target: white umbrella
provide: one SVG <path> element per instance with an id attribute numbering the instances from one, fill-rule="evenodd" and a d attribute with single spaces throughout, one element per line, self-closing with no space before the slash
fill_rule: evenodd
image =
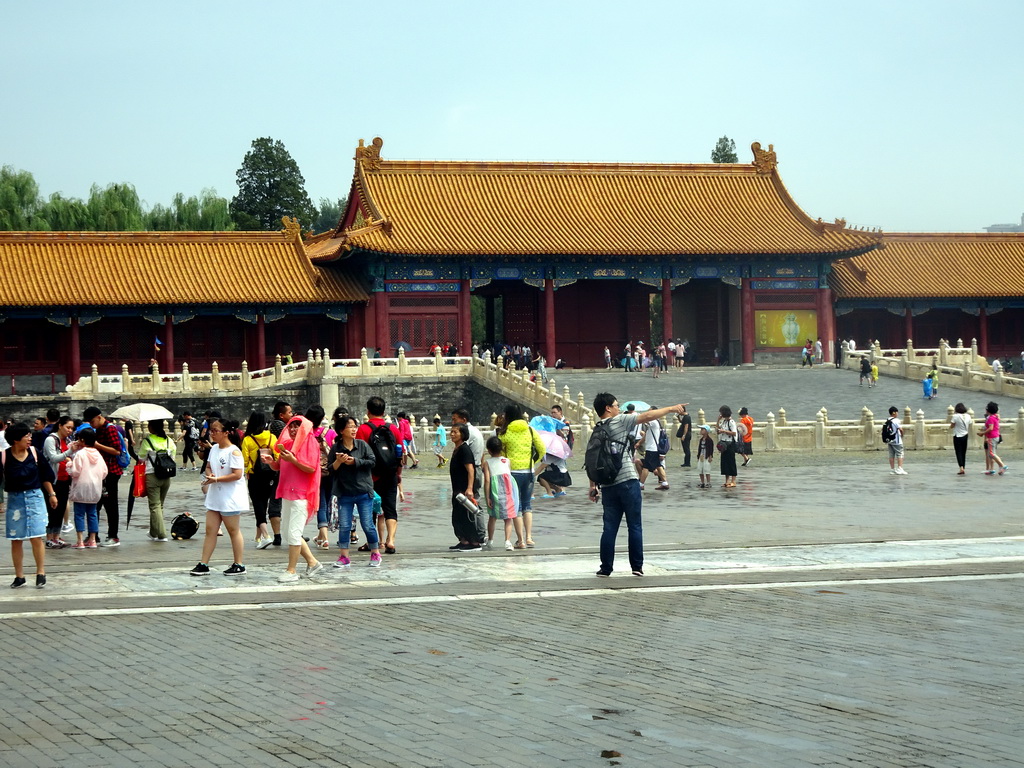
<path id="1" fill-rule="evenodd" d="M 121 407 L 108 415 L 112 418 L 142 422 L 165 419 L 174 421 L 175 417 L 173 413 L 164 407 L 156 404 L 148 403 L 135 403 L 130 405 Z"/>

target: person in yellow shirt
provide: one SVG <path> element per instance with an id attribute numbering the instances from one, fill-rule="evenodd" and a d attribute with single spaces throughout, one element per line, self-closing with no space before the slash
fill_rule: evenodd
<path id="1" fill-rule="evenodd" d="M 249 496 L 253 507 L 257 525 L 256 542 L 257 549 L 264 549 L 274 542 L 274 536 L 267 529 L 269 503 L 275 490 L 276 473 L 264 462 L 259 459 L 260 452 L 264 450 L 270 451 L 272 460 L 278 457 L 276 450 L 277 438 L 269 431 L 265 414 L 260 411 L 253 411 L 249 417 L 241 446 L 244 462 L 244 470 Z M 270 521 L 276 524 L 274 534 L 279 535 L 280 517 L 275 517 Z"/>
<path id="2" fill-rule="evenodd" d="M 501 434 L 503 455 L 509 459 L 510 469 L 519 491 L 519 516 L 514 519 L 517 541 L 515 549 L 534 548 L 535 544 L 532 538 L 532 500 L 534 488 L 534 467 L 545 455 L 546 447 L 538 432 L 529 426 L 520 407 L 513 403 L 506 406 L 501 417 L 504 430 Z"/>

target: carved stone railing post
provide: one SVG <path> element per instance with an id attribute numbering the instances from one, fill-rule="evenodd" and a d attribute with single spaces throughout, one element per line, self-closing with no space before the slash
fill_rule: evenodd
<path id="1" fill-rule="evenodd" d="M 221 379 L 218 362 L 214 361 L 211 367 L 211 391 L 221 391 Z"/>
<path id="2" fill-rule="evenodd" d="M 818 451 L 824 449 L 825 445 L 825 416 L 822 410 L 816 413 L 814 434 L 815 440 L 815 447 Z"/>
<path id="3" fill-rule="evenodd" d="M 962 365 L 961 378 L 961 385 L 965 388 L 970 388 L 972 374 L 971 367 L 971 363 L 965 360 Z"/>
<path id="4" fill-rule="evenodd" d="M 324 348 L 322 351 L 321 361 L 322 359 L 322 365 L 321 376 L 327 376 L 332 374 L 332 362 L 329 348 Z"/>
<path id="5" fill-rule="evenodd" d="M 772 451 L 777 450 L 776 433 L 776 417 L 772 412 L 768 412 L 766 419 L 766 424 L 764 432 L 765 440 L 765 447 L 766 451 Z"/>
<path id="6" fill-rule="evenodd" d="M 970 362 L 972 366 L 977 364 L 978 352 L 978 344 L 976 338 L 972 338 L 971 343 Z"/>
<path id="7" fill-rule="evenodd" d="M 159 393 L 161 390 L 161 379 L 159 371 L 159 365 L 154 361 L 151 365 L 150 369 L 151 389 L 153 393 Z"/>
<path id="8" fill-rule="evenodd" d="M 404 375 L 408 373 L 408 366 L 405 354 L 404 347 L 398 347 L 398 371 L 399 375 Z"/>
<path id="9" fill-rule="evenodd" d="M 938 366 L 946 366 L 948 363 L 948 353 L 949 343 L 944 339 L 940 339 Z"/>
<path id="10" fill-rule="evenodd" d="M 1015 427 L 1014 445 L 1018 448 L 1024 447 L 1024 407 L 1021 407 L 1018 411 Z"/>
<path id="11" fill-rule="evenodd" d="M 283 382 L 283 369 L 282 358 L 280 354 L 275 355 L 274 378 L 275 384 L 279 384 Z"/>
<path id="12" fill-rule="evenodd" d="M 127 364 L 123 364 L 121 373 L 122 379 L 122 392 L 127 393 L 132 392 L 130 377 Z"/>
<path id="13" fill-rule="evenodd" d="M 787 426 L 787 420 L 786 413 L 785 409 L 780 407 L 778 415 L 778 424 L 781 428 Z"/>
<path id="14" fill-rule="evenodd" d="M 439 376 L 443 370 L 443 361 L 441 352 L 440 348 L 435 351 L 435 371 Z"/>
<path id="15" fill-rule="evenodd" d="M 370 363 L 366 347 L 360 349 L 360 375 L 368 375 L 370 372 Z"/>
<path id="16" fill-rule="evenodd" d="M 865 446 L 872 449 L 876 444 L 876 438 L 873 413 L 865 405 L 862 409 L 862 414 L 861 418 L 864 431 L 864 438 Z"/>
<path id="17" fill-rule="evenodd" d="M 182 392 L 190 391 L 192 387 L 191 384 L 191 379 L 189 370 L 189 366 L 187 362 L 182 362 L 181 386 Z"/>
<path id="18" fill-rule="evenodd" d="M 914 445 L 915 449 L 923 449 L 926 445 L 926 434 L 925 415 L 923 409 L 919 409 L 916 414 L 914 426 Z"/>
<path id="19" fill-rule="evenodd" d="M 906 356 L 908 361 L 913 361 L 914 357 L 914 348 L 912 339 L 907 339 L 906 344 Z"/>
<path id="20" fill-rule="evenodd" d="M 973 424 L 968 431 L 968 449 L 973 449 L 981 447 L 981 439 L 977 434 L 979 425 Z M 974 422 L 974 413 L 973 408 L 968 407 L 967 414 Z"/>
<path id="21" fill-rule="evenodd" d="M 100 389 L 98 369 L 98 365 L 94 364 L 91 366 L 90 379 L 90 389 L 93 394 L 98 393 Z"/>
<path id="22" fill-rule="evenodd" d="M 248 392 L 250 389 L 251 379 L 247 361 L 242 361 L 241 368 L 241 387 L 243 392 Z"/>

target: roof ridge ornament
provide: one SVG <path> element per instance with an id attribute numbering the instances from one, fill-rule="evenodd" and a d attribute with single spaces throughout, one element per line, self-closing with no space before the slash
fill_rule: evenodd
<path id="1" fill-rule="evenodd" d="M 380 151 L 384 141 L 379 137 L 375 137 L 372 141 L 370 146 L 364 146 L 364 139 L 359 139 L 354 158 L 357 162 L 362 161 L 365 166 L 368 170 L 379 170 L 381 161 Z"/>
<path id="2" fill-rule="evenodd" d="M 302 242 L 301 227 L 296 217 L 290 217 L 286 216 L 281 219 L 283 226 L 282 232 L 286 235 L 286 239 L 295 240 L 301 243 Z"/>
<path id="3" fill-rule="evenodd" d="M 763 150 L 760 143 L 755 141 L 751 145 L 751 149 L 754 156 L 753 164 L 756 168 L 758 174 L 765 175 L 769 174 L 776 170 L 778 163 L 773 144 L 769 144 L 767 151 Z"/>

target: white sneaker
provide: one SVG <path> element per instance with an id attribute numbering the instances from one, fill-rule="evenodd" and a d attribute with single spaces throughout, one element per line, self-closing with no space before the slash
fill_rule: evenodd
<path id="1" fill-rule="evenodd" d="M 896 474 L 901 475 L 907 475 L 908 473 L 901 467 L 896 470 Z"/>
<path id="2" fill-rule="evenodd" d="M 514 551 L 514 547 L 513 543 L 509 540 L 506 540 L 505 545 L 505 550 L 508 551 Z"/>
<path id="3" fill-rule="evenodd" d="M 891 469 L 890 471 L 890 475 L 895 475 L 899 473 L 895 470 L 895 469 Z"/>
<path id="4" fill-rule="evenodd" d="M 300 577 L 299 577 L 298 573 L 291 573 L 286 571 L 279 576 L 277 580 L 280 583 L 291 583 L 299 581 Z"/>
<path id="5" fill-rule="evenodd" d="M 256 545 L 256 549 L 260 550 L 265 549 L 270 546 L 273 542 L 273 537 L 269 536 L 262 538 L 257 538 Z"/>
<path id="6" fill-rule="evenodd" d="M 66 534 L 74 532 L 74 524 L 70 521 L 63 525 L 60 532 Z"/>

